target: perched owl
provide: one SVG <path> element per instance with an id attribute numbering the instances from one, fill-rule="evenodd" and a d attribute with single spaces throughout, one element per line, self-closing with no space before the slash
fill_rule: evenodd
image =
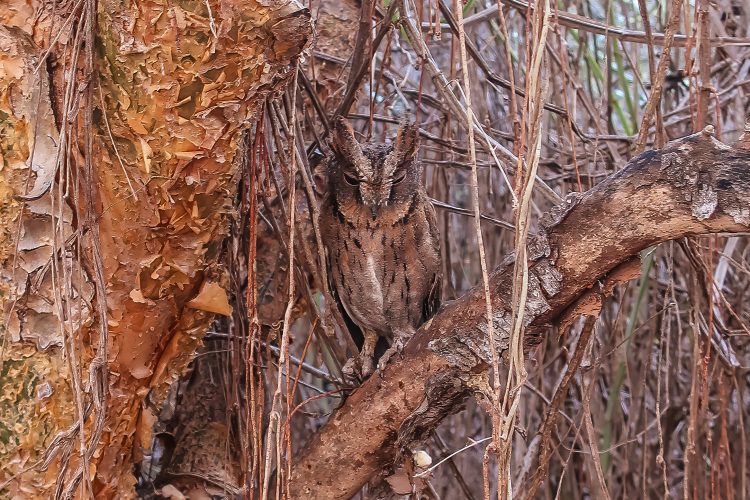
<path id="1" fill-rule="evenodd" d="M 347 367 L 351 371 L 354 362 L 363 378 L 373 373 L 375 347 L 379 337 L 384 337 L 391 346 L 380 359 L 379 368 L 383 367 L 393 353 L 400 351 L 418 327 L 437 310 L 440 300 L 441 280 L 440 239 L 434 210 L 424 190 L 421 167 L 417 159 L 419 143 L 418 129 L 414 126 L 402 126 L 393 144 L 358 143 L 350 126 L 342 118 L 334 124 L 331 143 L 332 155 L 328 162 L 328 193 L 321 210 L 320 225 L 327 252 L 332 286 L 344 311 L 363 333 L 364 343 L 358 360 L 350 360 Z"/>

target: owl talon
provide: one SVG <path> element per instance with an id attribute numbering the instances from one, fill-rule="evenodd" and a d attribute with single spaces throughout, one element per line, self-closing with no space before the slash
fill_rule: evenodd
<path id="1" fill-rule="evenodd" d="M 357 358 L 354 357 L 349 359 L 342 368 L 342 373 L 345 383 L 353 386 L 360 385 L 362 381 L 360 371 L 357 365 Z"/>
<path id="2" fill-rule="evenodd" d="M 382 376 L 385 368 L 388 362 L 394 354 L 398 354 L 400 359 L 403 359 L 403 350 L 405 343 L 405 341 L 401 339 L 396 339 L 389 349 L 383 354 L 378 363 L 378 370 Z"/>
<path id="3" fill-rule="evenodd" d="M 369 377 L 373 373 L 375 368 L 374 363 L 372 357 L 367 356 L 360 359 L 361 371 L 361 375 L 363 380 Z"/>
<path id="4" fill-rule="evenodd" d="M 360 355 L 349 359 L 342 368 L 342 372 L 345 382 L 351 385 L 359 385 L 374 372 L 374 363 L 371 357 Z"/>
<path id="5" fill-rule="evenodd" d="M 382 377 L 386 366 L 389 360 L 395 352 L 394 348 L 389 348 L 383 355 L 380 359 L 378 363 L 378 371 Z"/>

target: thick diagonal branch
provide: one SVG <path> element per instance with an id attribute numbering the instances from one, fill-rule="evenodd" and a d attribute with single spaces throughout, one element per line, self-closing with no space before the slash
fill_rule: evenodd
<path id="1" fill-rule="evenodd" d="M 546 215 L 537 236 L 529 249 L 530 286 L 524 343 L 527 350 L 538 343 L 545 326 L 556 319 L 580 295 L 597 284 L 612 270 L 648 246 L 689 235 L 748 231 L 750 219 L 750 137 L 731 147 L 716 140 L 709 130 L 675 141 L 661 150 L 645 152 L 629 162 L 626 167 L 586 193 L 569 195 L 565 202 Z M 394 458 L 396 452 L 428 434 L 443 418 L 459 410 L 471 391 L 473 378 L 487 371 L 491 357 L 487 340 L 484 298 L 481 289 L 474 289 L 445 307 L 415 335 L 406 348 L 404 358 L 388 366 L 383 378 L 375 376 L 366 381 L 346 402 L 312 440 L 294 466 L 291 484 L 293 498 L 348 498 Z M 507 347 L 512 269 L 512 256 L 489 277 L 493 295 L 494 324 L 504 355 Z"/>

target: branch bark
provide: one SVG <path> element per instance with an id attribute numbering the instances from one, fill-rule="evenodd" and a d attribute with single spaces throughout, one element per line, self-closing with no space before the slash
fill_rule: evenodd
<path id="1" fill-rule="evenodd" d="M 539 343 L 547 325 L 553 322 L 586 291 L 597 291 L 610 272 L 645 248 L 672 239 L 708 233 L 747 231 L 750 223 L 750 131 L 733 148 L 714 139 L 712 126 L 703 131 L 671 143 L 661 150 L 648 151 L 631 160 L 626 167 L 584 194 L 574 193 L 544 217 L 537 237 L 529 244 L 529 298 L 526 309 L 526 333 L 523 341 L 526 351 Z M 481 394 L 490 360 L 483 290 L 479 286 L 441 309 L 437 315 L 417 332 L 405 349 L 404 358 L 389 365 L 382 377 L 374 376 L 364 383 L 314 436 L 294 466 L 291 483 L 293 498 L 350 498 L 373 476 L 394 461 L 394 457 L 428 434 L 443 418 L 460 410 L 471 393 Z M 513 265 L 512 255 L 490 275 L 490 284 L 493 295 L 493 320 L 503 359 L 507 362 Z"/>

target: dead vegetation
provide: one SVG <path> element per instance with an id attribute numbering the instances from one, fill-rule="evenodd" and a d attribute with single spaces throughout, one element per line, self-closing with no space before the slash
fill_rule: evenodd
<path id="1" fill-rule="evenodd" d="M 571 4 L 543 15 L 545 3 L 502 2 L 502 18 L 497 5 L 466 4 L 460 17 L 450 3 L 399 3 L 394 14 L 386 6 L 364 2 L 362 10 L 372 9 L 371 34 L 352 38 L 352 60 L 314 46 L 312 59 L 303 64 L 300 126 L 308 153 L 326 133 L 326 119 L 347 108 L 352 89 L 360 89 L 349 115 L 364 138 L 389 139 L 399 118 L 417 116 L 421 125 L 430 194 L 441 203 L 447 297 L 458 297 L 483 280 L 473 214 L 472 167 L 475 163 L 487 267 L 492 270 L 527 237 L 509 230 L 528 217 L 531 235 L 540 232 L 539 217 L 571 192 L 592 189 L 638 154 L 713 124 L 717 137 L 731 144 L 743 132 L 746 114 L 747 34 L 741 27 L 748 13 L 734 5 L 714 6 L 674 3 L 664 10 L 649 4 Z M 483 410 L 470 401 L 469 409 L 446 419 L 423 446 L 436 462 L 475 441 L 479 441 L 413 483 L 424 494 L 449 498 L 495 496 L 499 480 L 517 496 L 636 496 L 742 497 L 747 494 L 746 405 L 743 352 L 746 318 L 741 314 L 745 263 L 744 237 L 687 238 L 646 249 L 628 276 L 599 307 L 584 302 L 576 312 L 602 308 L 598 320 L 577 321 L 573 312 L 553 328 L 538 333 L 542 341 L 524 361 L 512 335 L 504 339 L 500 376 L 484 395 Z M 384 381 L 380 390 L 362 388 L 348 399 L 332 434 L 317 430 L 331 408 L 336 384 L 302 369 L 291 409 L 303 404 L 308 415 L 295 413 L 290 435 L 293 450 L 320 432 L 314 451 L 329 445 L 332 463 L 292 473 L 291 496 L 311 494 L 304 485 L 327 483 L 344 491 L 350 472 L 324 477 L 351 464 L 394 465 L 385 458 L 362 459 L 363 448 L 338 446 L 340 440 L 365 442 L 378 425 L 368 416 L 356 416 L 372 424 L 345 428 L 342 415 L 372 412 L 394 386 Z M 645 225 L 661 241 L 657 221 L 642 216 L 656 200 L 615 215 L 602 206 L 588 212 L 618 252 L 632 225 Z M 289 353 L 336 376 L 325 349 L 315 351 L 325 331 L 325 314 L 300 319 Z M 411 371 L 394 367 L 396 380 L 424 381 L 425 358 L 415 357 Z M 512 436 L 499 456 L 483 452 L 492 436 Z M 469 78 L 475 147 L 466 126 L 468 98 L 462 67 Z M 293 453 L 290 461 L 314 462 L 330 455 Z M 492 288 L 518 310 L 519 294 Z M 524 180 L 537 175 L 529 201 L 524 202 Z M 350 12 L 339 33 L 349 35 L 355 14 Z M 522 265 L 504 286 L 524 282 Z M 300 260 L 315 261 L 313 241 Z M 593 248 L 582 247 L 579 258 L 595 258 Z M 373 64 L 358 72 L 362 51 Z M 398 30 L 384 34 L 386 19 L 393 19 Z M 466 60 L 461 55 L 460 32 L 466 32 Z M 319 16 L 338 9 L 322 2 Z M 711 16 L 734 20 L 719 26 Z M 497 413 L 485 411 L 494 396 Z M 314 263 L 307 268 L 320 284 Z M 679 217 L 660 206 L 676 224 Z M 535 161 L 535 133 L 540 143 Z M 508 367 L 513 375 L 506 390 Z"/>
<path id="2" fill-rule="evenodd" d="M 5 217 L 4 281 L 30 283 L 34 301 L 25 288 L 8 293 L 6 328 L 0 377 L 8 395 L 0 401 L 0 460 L 11 465 L 0 474 L 1 494 L 32 490 L 107 495 L 133 487 L 130 471 L 135 469 L 138 495 L 321 498 L 356 494 L 363 498 L 409 493 L 428 498 L 622 498 L 626 497 L 745 498 L 750 494 L 746 423 L 749 416 L 748 294 L 748 142 L 737 142 L 749 117 L 750 5 L 737 1 L 605 2 L 475 1 L 310 2 L 316 38 L 299 60 L 307 14 L 297 6 L 220 8 L 218 1 L 172 11 L 162 25 L 120 23 L 116 2 L 99 2 L 97 19 L 103 54 L 83 50 L 92 0 L 52 5 L 40 2 L 33 41 L 40 47 L 54 46 L 55 64 L 39 65 L 44 50 L 23 44 L 6 58 L 0 83 L 27 73 L 27 102 L 48 69 L 53 104 L 36 113 L 38 127 L 68 132 L 70 170 L 38 171 L 30 190 L 25 177 L 3 177 L 15 194 L 46 193 L 48 202 L 13 200 Z M 387 372 L 356 390 L 342 383 L 341 367 L 355 347 L 332 303 L 316 216 L 324 184 L 321 169 L 331 118 L 346 114 L 362 138 L 389 141 L 402 118 L 419 121 L 428 192 L 437 203 L 442 239 L 446 305 Z M 3 160 L 25 176 L 18 122 L 30 127 L 32 110 L 16 123 L 0 116 Z M 158 65 L 174 56 L 145 58 L 122 44 L 125 25 L 135 38 L 184 55 L 169 71 Z M 237 49 L 231 22 L 263 25 L 248 38 L 248 52 Z M 77 57 L 83 62 L 76 77 L 96 84 L 66 87 L 63 72 Z M 265 99 L 283 75 L 287 90 L 277 99 Z M 3 18 L 7 25 L 23 27 L 21 10 Z M 212 313 L 222 315 L 203 337 L 204 346 L 194 354 Z M 20 74 L 8 70 L 16 59 L 33 61 Z M 61 331 L 56 323 L 36 322 L 37 317 L 66 318 Z M 55 155 L 39 138 L 34 154 Z M 276 41 L 275 52 L 260 48 L 265 36 Z M 18 35 L 4 28 L 2 46 Z M 176 35 L 159 39 L 157 27 Z M 176 81 L 178 91 L 159 93 Z"/>

